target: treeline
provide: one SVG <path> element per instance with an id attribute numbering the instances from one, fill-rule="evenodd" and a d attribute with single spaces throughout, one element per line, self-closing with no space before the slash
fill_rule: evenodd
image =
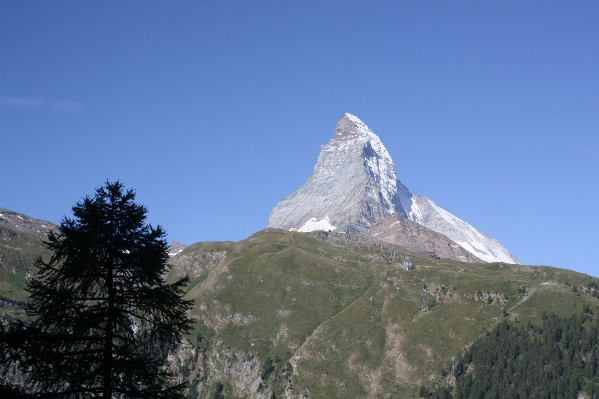
<path id="1" fill-rule="evenodd" d="M 584 393 L 588 398 L 599 399 L 599 314 L 595 316 L 586 304 L 581 315 L 564 318 L 543 312 L 541 325 L 534 325 L 529 322 L 526 326 L 513 325 L 504 320 L 485 336 L 475 342 L 457 362 L 455 387 L 452 392 L 445 387 L 434 393 L 426 395 L 432 397 L 461 399 L 474 398 L 480 399 L 511 398 L 519 399 L 532 398 L 578 398 L 580 393 Z"/>

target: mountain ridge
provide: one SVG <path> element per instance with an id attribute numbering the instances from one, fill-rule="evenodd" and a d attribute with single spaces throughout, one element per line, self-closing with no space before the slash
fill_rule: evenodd
<path id="1" fill-rule="evenodd" d="M 49 252 L 43 243 L 50 231 L 56 230 L 58 226 L 45 220 L 36 219 L 20 213 L 0 207 L 0 269 L 3 269 L 13 274 L 19 273 L 23 273 L 31 269 L 32 264 L 38 256 L 49 256 Z"/>
<path id="2" fill-rule="evenodd" d="M 387 218 L 377 223 L 368 230 L 367 236 L 372 237 L 385 242 L 416 250 L 434 257 L 457 260 L 469 263 L 484 263 L 484 261 L 471 253 L 458 244 L 448 238 L 447 236 L 429 229 L 426 227 L 407 218 L 403 218 L 397 214 L 393 214 Z"/>
<path id="3" fill-rule="evenodd" d="M 408 217 L 412 220 L 421 225 L 433 230 L 446 236 L 469 252 L 487 262 L 492 262 L 497 261 L 518 264 L 523 264 L 520 260 L 495 239 L 489 235 L 477 229 L 471 225 L 448 212 L 438 206 L 426 196 L 422 196 L 412 195 L 413 202 Z"/>

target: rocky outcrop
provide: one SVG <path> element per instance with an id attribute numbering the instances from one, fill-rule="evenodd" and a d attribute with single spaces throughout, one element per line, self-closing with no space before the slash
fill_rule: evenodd
<path id="1" fill-rule="evenodd" d="M 173 270 L 179 277 L 188 276 L 193 279 L 205 275 L 211 270 L 222 264 L 227 258 L 227 253 L 234 244 L 229 242 L 215 243 L 207 242 L 205 243 L 197 243 L 191 246 L 188 251 L 178 253 L 169 260 L 169 264 L 172 266 Z"/>
<path id="2" fill-rule="evenodd" d="M 394 214 L 370 228 L 367 235 L 381 241 L 407 248 L 433 256 L 465 262 L 483 262 L 478 258 L 454 242 L 444 235 L 436 232 L 408 219 L 403 218 L 396 214 Z"/>
<path id="3" fill-rule="evenodd" d="M 177 383 L 189 382 L 186 397 L 194 398 L 223 397 L 218 395 L 223 388 L 223 381 L 227 384 L 228 390 L 235 391 L 236 397 L 262 399 L 267 399 L 271 397 L 271 390 L 262 389 L 261 366 L 260 362 L 256 356 L 245 352 L 228 348 L 221 341 L 213 345 L 198 341 L 195 346 L 184 339 L 180 346 L 168 354 L 168 368 L 178 375 Z"/>

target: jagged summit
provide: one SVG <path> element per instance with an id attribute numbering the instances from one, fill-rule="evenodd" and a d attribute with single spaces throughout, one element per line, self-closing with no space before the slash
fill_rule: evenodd
<path id="1" fill-rule="evenodd" d="M 323 146 L 313 173 L 305 184 L 290 196 L 280 201 L 271 214 L 269 220 L 269 227 L 277 227 L 286 229 L 295 228 L 301 231 L 310 231 L 324 224 L 330 230 L 345 232 L 366 232 L 371 225 L 397 212 L 406 217 L 411 205 L 410 194 L 400 182 L 396 180 L 396 167 L 381 140 L 358 118 L 350 114 L 344 114 L 336 125 L 334 138 Z"/>
<path id="2" fill-rule="evenodd" d="M 349 113 L 345 113 L 339 120 L 335 128 L 334 137 L 336 139 L 352 138 L 359 135 L 368 135 L 368 133 L 372 133 L 368 127 L 357 117 Z"/>
<path id="3" fill-rule="evenodd" d="M 413 221 L 437 233 L 442 234 L 478 258 L 488 262 L 497 261 L 512 263 L 520 263 L 516 257 L 494 239 L 436 205 L 426 197 L 413 195 L 396 177 L 396 167 L 390 155 L 378 136 L 356 116 L 346 112 L 336 124 L 333 139 L 323 146 L 312 174 L 306 183 L 295 192 L 279 202 L 270 214 L 268 226 L 285 229 L 296 229 L 300 231 L 328 230 L 340 232 L 352 232 L 366 234 L 370 227 L 394 214 Z M 423 230 L 427 240 L 433 240 L 433 235 Z M 378 228 L 377 234 L 387 235 Z"/>

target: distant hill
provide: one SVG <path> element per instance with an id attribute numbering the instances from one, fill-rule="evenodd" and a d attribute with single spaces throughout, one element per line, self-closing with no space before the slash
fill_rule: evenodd
<path id="1" fill-rule="evenodd" d="M 24 317 L 24 309 L 27 298 L 25 278 L 28 272 L 32 271 L 34 262 L 39 257 L 49 257 L 50 253 L 45 247 L 42 241 L 46 238 L 49 231 L 58 228 L 54 223 L 33 218 L 4 208 L 0 208 L 0 313 L 5 317 L 11 316 Z"/>
<path id="2" fill-rule="evenodd" d="M 8 271 L 14 274 L 19 273 L 23 273 L 31 269 L 33 261 L 37 256 L 49 254 L 42 242 L 50 231 L 56 229 L 56 225 L 50 222 L 33 218 L 4 208 L 0 208 L 0 268 Z"/>
<path id="3" fill-rule="evenodd" d="M 43 242 L 50 231 L 59 229 L 57 225 L 48 221 L 33 218 L 27 215 L 0 207 L 0 315 L 8 316 L 24 317 L 24 308 L 27 300 L 26 285 L 27 274 L 35 270 L 34 264 L 36 259 L 40 257 L 47 259 L 52 255 Z M 169 249 L 169 255 L 173 256 L 181 251 L 186 246 L 174 240 Z"/>

